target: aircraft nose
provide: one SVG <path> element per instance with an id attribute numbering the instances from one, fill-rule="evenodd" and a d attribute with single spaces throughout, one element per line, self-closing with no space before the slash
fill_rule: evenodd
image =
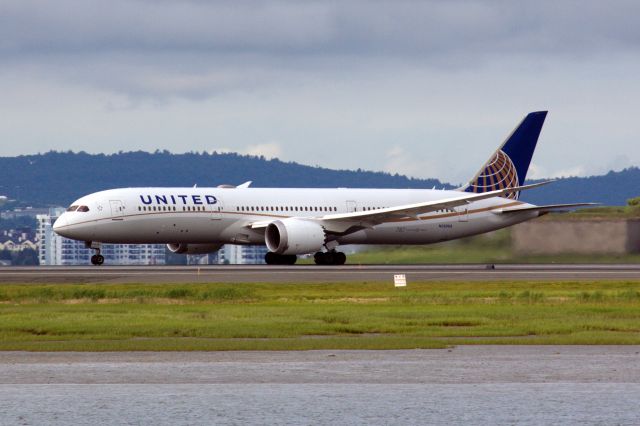
<path id="1" fill-rule="evenodd" d="M 62 235 L 61 230 L 68 224 L 67 217 L 66 219 L 64 212 L 54 223 L 52 227 L 53 231 L 61 235 Z"/>

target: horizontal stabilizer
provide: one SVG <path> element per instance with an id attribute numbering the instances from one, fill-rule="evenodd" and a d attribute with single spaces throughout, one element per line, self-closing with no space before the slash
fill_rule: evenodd
<path id="1" fill-rule="evenodd" d="M 504 209 L 494 211 L 497 213 L 516 213 L 530 211 L 536 211 L 542 214 L 548 213 L 552 211 L 560 212 L 564 212 L 572 210 L 579 207 L 583 207 L 596 206 L 600 203 L 570 203 L 568 204 L 558 204 L 539 206 L 517 207 Z"/>

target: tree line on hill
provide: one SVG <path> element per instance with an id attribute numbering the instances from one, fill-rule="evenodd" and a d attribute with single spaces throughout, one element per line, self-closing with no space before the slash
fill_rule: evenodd
<path id="1" fill-rule="evenodd" d="M 121 152 L 114 154 L 95 154 L 52 151 L 48 153 L 13 157 L 0 157 L 0 195 L 5 195 L 23 205 L 41 206 L 66 205 L 81 196 L 93 192 L 111 188 L 141 186 L 216 186 L 220 184 L 238 184 L 251 179 L 254 187 L 349 187 L 372 188 L 455 188 L 437 179 L 417 179 L 397 174 L 360 170 L 335 170 L 256 156 L 241 155 L 234 153 L 196 153 L 174 154 L 167 151 L 145 152 Z M 602 176 L 560 178 L 552 184 L 523 193 L 522 200 L 538 204 L 590 201 L 611 205 L 624 205 L 627 199 L 637 196 L 640 188 L 640 169 L 634 167 L 617 172 L 612 171 Z"/>

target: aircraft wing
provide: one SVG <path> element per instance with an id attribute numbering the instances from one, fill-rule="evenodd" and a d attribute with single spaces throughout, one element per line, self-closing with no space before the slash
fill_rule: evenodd
<path id="1" fill-rule="evenodd" d="M 323 216 L 318 219 L 324 222 L 340 221 L 367 222 L 373 224 L 383 223 L 389 219 L 406 218 L 416 218 L 420 215 L 448 208 L 466 205 L 472 202 L 490 198 L 497 197 L 511 193 L 529 189 L 544 185 L 551 182 L 542 182 L 534 184 L 504 189 L 481 193 L 469 193 L 461 192 L 459 196 L 433 201 L 391 207 L 368 211 L 335 214 L 331 214 Z"/>
<path id="2" fill-rule="evenodd" d="M 505 195 L 511 193 L 534 188 L 551 183 L 551 180 L 539 183 L 481 193 L 460 192 L 459 196 L 433 201 L 403 205 L 367 211 L 346 213 L 330 214 L 318 217 L 304 218 L 306 219 L 321 222 L 327 231 L 342 232 L 346 229 L 356 226 L 360 228 L 374 226 L 394 219 L 405 218 L 416 218 L 420 215 L 444 209 L 466 205 L 472 202 Z M 246 226 L 252 229 L 264 230 L 272 220 L 252 222 Z"/>
<path id="3" fill-rule="evenodd" d="M 579 207 L 596 206 L 601 204 L 599 203 L 570 203 L 568 204 L 557 204 L 538 206 L 515 207 L 509 208 L 496 210 L 495 212 L 500 214 L 513 213 L 523 212 L 528 211 L 536 211 L 542 214 L 548 213 L 552 211 L 560 211 L 560 212 Z"/>

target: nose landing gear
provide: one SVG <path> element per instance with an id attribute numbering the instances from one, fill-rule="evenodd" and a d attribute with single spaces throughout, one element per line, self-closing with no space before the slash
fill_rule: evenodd
<path id="1" fill-rule="evenodd" d="M 95 252 L 95 254 L 91 256 L 90 260 L 93 265 L 102 265 L 104 262 L 104 256 L 100 254 L 101 252 L 101 244 L 97 242 L 85 242 L 85 247 L 93 249 Z"/>
<path id="2" fill-rule="evenodd" d="M 91 263 L 94 265 L 102 265 L 104 262 L 104 256 L 100 254 L 95 254 L 91 256 Z"/>

